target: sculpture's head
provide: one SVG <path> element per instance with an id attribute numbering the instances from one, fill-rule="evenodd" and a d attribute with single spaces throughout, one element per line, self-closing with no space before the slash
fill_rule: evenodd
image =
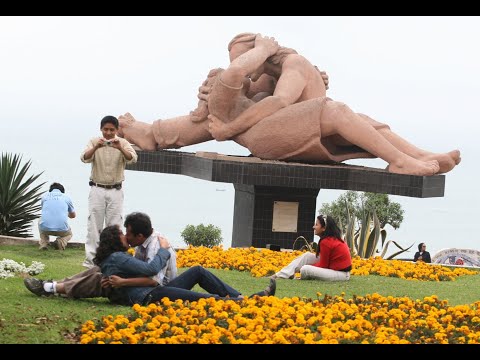
<path id="1" fill-rule="evenodd" d="M 251 33 L 242 33 L 237 35 L 232 39 L 228 45 L 228 49 L 229 53 L 230 61 L 231 62 L 244 53 L 254 48 L 255 40 L 257 34 Z"/>
<path id="2" fill-rule="evenodd" d="M 231 62 L 241 55 L 245 53 L 254 48 L 255 43 L 255 39 L 258 34 L 248 33 L 241 33 L 233 38 L 230 42 L 228 46 L 229 56 Z M 264 65 L 262 64 L 254 73 L 250 74 L 250 79 L 254 82 L 258 80 L 263 73 L 265 73 Z"/>
<path id="3" fill-rule="evenodd" d="M 251 33 L 242 33 L 237 35 L 232 39 L 228 45 L 229 56 L 231 62 L 241 55 L 250 50 L 254 48 L 257 34 Z M 290 54 L 297 54 L 297 52 L 290 48 L 280 46 L 275 54 L 268 58 L 266 62 L 272 64 L 276 65 L 280 64 L 285 57 Z M 253 74 L 251 76 L 252 81 L 256 81 L 265 71 L 264 67 L 262 66 Z"/>

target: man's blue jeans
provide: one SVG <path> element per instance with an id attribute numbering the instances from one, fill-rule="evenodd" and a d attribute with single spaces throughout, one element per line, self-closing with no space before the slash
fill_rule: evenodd
<path id="1" fill-rule="evenodd" d="M 196 301 L 202 298 L 211 298 L 222 299 L 227 297 L 236 300 L 241 293 L 234 289 L 207 270 L 201 266 L 194 266 L 184 272 L 164 286 L 157 286 L 146 296 L 143 302 L 144 305 L 161 300 L 164 296 L 173 301 L 179 299 L 183 300 Z M 197 284 L 202 288 L 209 293 L 199 293 L 190 290 Z"/>

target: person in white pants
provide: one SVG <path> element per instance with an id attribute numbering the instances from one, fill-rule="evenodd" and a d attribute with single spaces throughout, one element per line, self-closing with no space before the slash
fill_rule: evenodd
<path id="1" fill-rule="evenodd" d="M 349 249 L 347 245 L 342 239 L 341 232 L 335 221 L 332 217 L 319 215 L 316 220 L 314 227 L 314 234 L 320 237 L 317 254 L 307 252 L 298 257 L 285 267 L 271 277 L 275 278 L 294 279 L 295 273 L 300 272 L 302 280 L 309 279 L 328 281 L 346 281 L 350 279 L 350 274 L 352 262 Z"/>
<path id="2" fill-rule="evenodd" d="M 121 184 L 124 180 L 124 172 L 126 164 L 136 163 L 138 155 L 128 141 L 117 136 L 119 126 L 118 119 L 113 116 L 106 116 L 101 120 L 100 127 L 103 137 L 96 137 L 91 139 L 81 156 L 81 161 L 85 163 L 91 163 L 92 167 L 89 185 L 91 186 L 89 197 L 89 211 L 87 227 L 87 237 L 85 245 L 86 256 L 83 266 L 90 268 L 94 266 L 93 262 L 99 242 L 99 235 L 105 226 L 118 225 L 123 226 L 123 205 L 124 195 Z"/>

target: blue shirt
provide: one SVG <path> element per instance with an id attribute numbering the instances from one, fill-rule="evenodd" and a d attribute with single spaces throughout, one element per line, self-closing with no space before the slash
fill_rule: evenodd
<path id="1" fill-rule="evenodd" d="M 69 230 L 68 219 L 68 213 L 71 213 L 75 211 L 73 204 L 69 196 L 66 195 L 56 188 L 50 192 L 47 193 L 42 196 L 41 204 L 42 208 L 41 217 L 39 225 L 40 229 L 44 231 L 65 231 Z"/>
<path id="2" fill-rule="evenodd" d="M 151 261 L 147 263 L 123 252 L 116 252 L 107 257 L 101 264 L 101 271 L 104 276 L 116 275 L 124 278 L 143 277 L 148 277 L 156 275 L 161 269 L 165 267 L 171 255 L 168 249 L 160 248 L 155 256 Z M 110 301 L 114 303 L 126 305 L 141 304 L 150 291 L 155 287 L 128 287 L 113 288 L 109 296 Z"/>

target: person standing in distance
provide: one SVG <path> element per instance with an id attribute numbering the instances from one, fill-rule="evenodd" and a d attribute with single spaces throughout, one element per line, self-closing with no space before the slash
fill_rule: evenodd
<path id="1" fill-rule="evenodd" d="M 101 120 L 100 127 L 103 137 L 95 137 L 91 139 L 81 156 L 81 161 L 85 163 L 91 163 L 90 189 L 88 205 L 89 211 L 87 226 L 87 237 L 85 247 L 86 256 L 83 266 L 89 268 L 93 267 L 93 262 L 99 242 L 99 235 L 105 226 L 117 225 L 122 226 L 123 222 L 123 205 L 124 195 L 121 184 L 124 180 L 124 172 L 126 164 L 136 163 L 138 155 L 128 141 L 117 136 L 119 125 L 118 119 L 113 116 L 106 116 Z"/>
<path id="2" fill-rule="evenodd" d="M 67 215 L 70 218 L 75 218 L 76 214 L 72 201 L 69 196 L 65 195 L 65 190 L 62 184 L 54 182 L 50 185 L 49 192 L 43 195 L 41 201 L 41 217 L 39 221 L 39 233 L 40 237 L 39 246 L 39 250 L 48 250 L 49 240 L 49 235 L 57 236 L 57 239 L 53 242 L 53 246 L 58 250 L 63 250 L 67 247 L 67 242 L 71 239 L 73 235 L 70 227 L 68 223 Z"/>

